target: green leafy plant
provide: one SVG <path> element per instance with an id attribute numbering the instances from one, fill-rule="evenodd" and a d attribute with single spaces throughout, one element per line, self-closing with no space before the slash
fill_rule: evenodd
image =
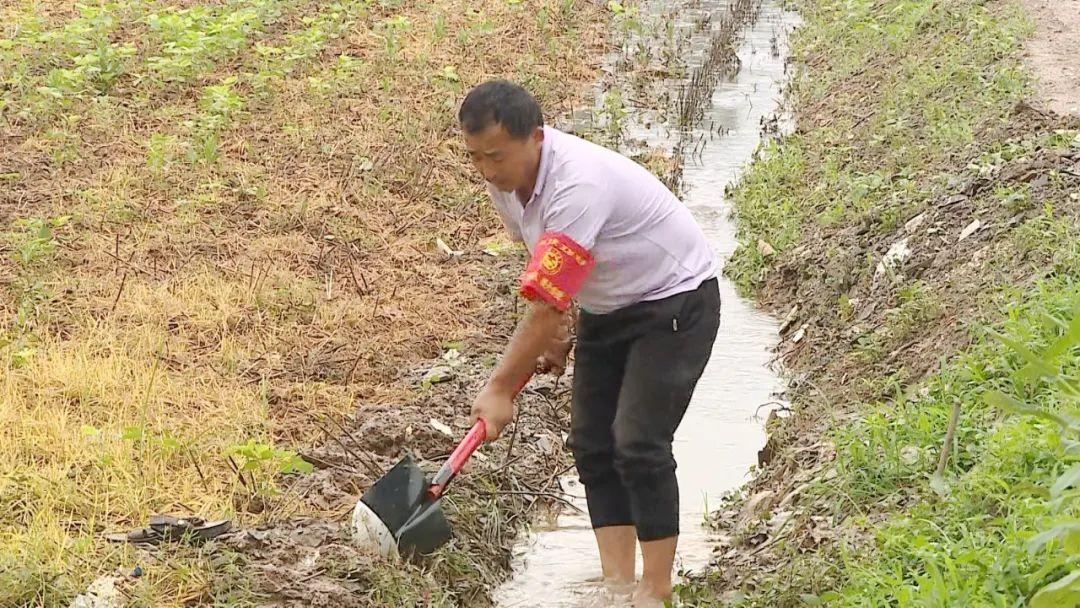
<path id="1" fill-rule="evenodd" d="M 203 6 L 150 14 L 145 21 L 161 43 L 160 52 L 147 59 L 147 66 L 163 81 L 185 82 L 211 69 L 217 60 L 233 55 L 247 46 L 249 38 L 281 15 L 278 3 L 271 0 L 262 0 L 241 8 L 219 8 Z"/>
<path id="2" fill-rule="evenodd" d="M 395 57 L 401 48 L 401 44 L 398 38 L 401 33 L 407 31 L 411 26 L 409 19 L 401 15 L 386 19 L 380 23 L 378 29 L 382 36 L 384 41 L 384 46 L 388 56 Z"/>
<path id="3" fill-rule="evenodd" d="M 234 445 L 227 449 L 226 455 L 230 457 L 235 456 L 240 459 L 238 474 L 240 478 L 254 494 L 273 495 L 278 492 L 272 482 L 272 475 L 279 473 L 311 473 L 314 467 L 295 452 L 276 448 L 269 444 L 259 442 L 250 438 L 246 443 Z M 246 472 L 248 479 L 243 480 Z"/>
<path id="4" fill-rule="evenodd" d="M 55 229 L 66 225 L 71 216 L 60 216 L 52 219 L 36 218 L 27 218 L 14 221 L 15 232 L 9 233 L 8 239 L 14 247 L 13 258 L 23 266 L 29 266 L 49 258 L 54 254 L 58 243 L 54 233 Z"/>
<path id="5" fill-rule="evenodd" d="M 604 126 L 605 136 L 609 145 L 617 147 L 621 143 L 626 129 L 625 120 L 628 113 L 623 99 L 622 92 L 617 89 L 613 89 L 604 94 L 603 105 L 600 112 Z"/>
<path id="6" fill-rule="evenodd" d="M 199 102 L 200 114 L 195 120 L 188 122 L 194 133 L 194 141 L 188 155 L 189 161 L 210 164 L 218 161 L 220 136 L 243 106 L 243 100 L 232 87 L 237 83 L 237 77 L 230 77 L 223 80 L 220 84 L 208 86 L 203 89 Z"/>
<path id="7" fill-rule="evenodd" d="M 1052 512 L 1056 515 L 1052 526 L 1028 540 L 1028 549 L 1032 556 L 1042 556 L 1047 560 L 1030 578 L 1033 585 L 1049 580 L 1033 594 L 1028 605 L 1032 608 L 1050 608 L 1080 605 L 1080 522 L 1072 508 L 1080 497 L 1080 420 L 1070 413 L 1080 401 L 1080 380 L 1075 369 L 1069 369 L 1062 364 L 1062 358 L 1080 345 L 1080 310 L 1076 310 L 1069 324 L 1047 315 L 1046 322 L 1061 327 L 1062 335 L 1039 354 L 1016 339 L 999 334 L 994 335 L 1026 363 L 1013 375 L 1022 390 L 1033 391 L 1041 384 L 1060 396 L 1062 409 L 1056 412 L 1030 405 L 1019 398 L 999 390 L 988 391 L 984 396 L 985 403 L 1013 412 L 1046 420 L 1057 428 L 1060 441 L 1057 456 L 1065 470 L 1059 475 L 1049 489 Z"/>
<path id="8" fill-rule="evenodd" d="M 157 175 L 163 174 L 169 167 L 171 163 L 171 151 L 172 147 L 175 143 L 175 139 L 171 136 L 159 133 L 153 133 L 149 138 L 146 144 L 147 152 L 146 162 L 148 167 Z"/>

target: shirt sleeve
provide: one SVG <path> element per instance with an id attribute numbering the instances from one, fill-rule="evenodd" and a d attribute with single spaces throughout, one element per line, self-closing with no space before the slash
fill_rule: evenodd
<path id="1" fill-rule="evenodd" d="M 544 216 L 544 231 L 564 234 L 587 251 L 592 249 L 601 230 L 610 217 L 611 207 L 607 188 L 602 184 L 587 180 L 564 181 L 557 184 Z"/>
<path id="2" fill-rule="evenodd" d="M 596 262 L 590 252 L 610 214 L 610 206 L 606 186 L 584 179 L 569 179 L 553 185 L 554 190 L 543 214 L 543 234 L 537 243 L 521 280 L 521 294 L 528 299 L 546 301 L 560 311 L 566 311 Z"/>

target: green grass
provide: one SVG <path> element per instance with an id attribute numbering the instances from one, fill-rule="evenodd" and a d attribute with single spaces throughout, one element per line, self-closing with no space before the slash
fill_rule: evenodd
<path id="1" fill-rule="evenodd" d="M 1075 433 L 1068 435 L 1043 417 L 1017 415 L 988 403 L 994 392 L 1015 396 L 1030 408 L 1060 416 L 1080 416 L 1080 283 L 1064 278 L 1042 283 L 1030 293 L 1019 295 L 1004 307 L 1004 321 L 994 330 L 981 329 L 979 342 L 920 384 L 917 391 L 896 391 L 889 400 L 863 406 L 856 421 L 834 422 L 828 439 L 836 444 L 835 476 L 815 482 L 806 495 L 831 506 L 824 515 L 837 530 L 853 533 L 812 552 L 789 550 L 783 570 L 755 592 L 745 594 L 738 606 L 783 606 L 816 605 L 861 607 L 982 606 L 1005 607 L 1025 605 L 1040 589 L 1080 570 L 1075 530 L 1065 546 L 1060 539 L 1040 546 L 1030 542 L 1041 532 L 1060 525 L 1074 531 L 1080 519 L 1077 491 L 1051 490 L 1065 472 L 1075 470 Z M 960 405 L 959 421 L 945 475 L 945 494 L 936 493 L 931 482 L 952 408 Z M 683 587 L 681 597 L 687 605 L 715 605 L 716 599 L 699 585 Z M 1008 344 L 1025 346 L 1060 382 L 1030 376 L 1030 360 Z M 1050 355 L 1053 343 L 1065 344 Z"/>
<path id="2" fill-rule="evenodd" d="M 794 57 L 814 62 L 797 71 L 788 94 L 803 126 L 796 134 L 764 144 L 755 163 L 733 191 L 740 240 L 749 245 L 738 250 L 726 270 L 745 292 L 759 285 L 767 262 L 753 245 L 761 238 L 781 252 L 796 246 L 812 226 L 852 225 L 866 220 L 876 232 L 890 232 L 900 219 L 923 207 L 944 184 L 959 159 L 968 159 L 980 144 L 974 134 L 1006 125 L 1013 107 L 1027 91 L 1026 78 L 1013 58 L 1031 25 L 1012 4 L 957 0 L 936 4 L 930 1 L 891 0 L 884 2 L 854 0 L 849 2 L 807 1 L 797 3 L 805 24 L 796 34 L 791 47 Z"/>
<path id="3" fill-rule="evenodd" d="M 1061 453 L 1062 437 L 1058 428 L 1043 419 L 1013 415 L 985 403 L 985 396 L 994 389 L 1021 396 L 1030 405 L 1049 412 L 1076 415 L 1080 409 L 1067 388 L 1017 378 L 1026 361 L 988 333 L 977 346 L 951 360 L 946 369 L 928 379 L 915 395 L 873 405 L 852 425 L 835 431 L 838 478 L 816 488 L 817 494 L 837 497 L 837 514 L 858 513 L 850 524 L 874 533 L 875 552 L 842 551 L 838 585 L 831 606 L 1011 606 L 1069 570 L 1066 566 L 1040 571 L 1056 550 L 1029 552 L 1025 544 L 1039 529 L 1059 518 L 1078 518 L 1080 508 L 1069 504 L 1055 512 L 1048 490 L 1067 465 Z M 1002 334 L 1040 353 L 1063 336 L 1070 322 L 1080 326 L 1080 285 L 1064 280 L 1041 285 L 1030 296 L 1006 306 Z M 928 473 L 934 469 L 953 404 L 960 404 L 961 412 L 951 458 L 945 472 L 949 493 L 939 497 L 930 488 Z M 1068 348 L 1049 363 L 1075 386 L 1080 374 L 1080 336 L 1074 335 Z M 883 512 L 889 515 L 884 521 L 876 521 Z"/>
<path id="4" fill-rule="evenodd" d="M 741 565 L 738 558 L 678 590 L 685 605 L 897 607 L 1041 607 L 1076 605 L 1080 587 L 1080 508 L 1076 503 L 1076 428 L 1064 430 L 1048 417 L 1080 414 L 1080 227 L 1072 177 L 1049 171 L 1043 184 L 997 177 L 1042 155 L 1080 150 L 1080 133 L 1066 121 L 1031 122 L 1015 109 L 1031 93 L 1019 57 L 1031 24 L 1015 2 L 892 0 L 804 0 L 796 3 L 804 22 L 791 41 L 796 69 L 788 94 L 800 127 L 792 134 L 767 142 L 732 193 L 741 246 L 725 270 L 746 294 L 763 295 L 770 305 L 786 312 L 795 302 L 813 330 L 793 358 L 797 372 L 809 367 L 809 382 L 795 393 L 794 447 L 835 445 L 835 456 L 814 478 L 796 510 L 797 533 L 778 539 L 768 560 Z M 931 255 L 916 274 L 909 266 L 875 277 L 883 250 L 907 235 L 916 254 L 945 251 L 941 262 Z M 974 245 L 957 245 L 957 239 L 925 236 L 930 226 L 954 236 L 976 216 L 994 227 Z M 939 202 L 978 178 L 990 183 L 955 213 L 940 210 Z M 959 407 L 959 420 L 942 480 L 934 476 L 954 407 Z M 903 224 L 925 211 L 931 223 L 912 233 Z M 761 256 L 758 240 L 770 243 L 778 254 Z M 1020 416 L 1001 405 L 1043 413 Z"/>

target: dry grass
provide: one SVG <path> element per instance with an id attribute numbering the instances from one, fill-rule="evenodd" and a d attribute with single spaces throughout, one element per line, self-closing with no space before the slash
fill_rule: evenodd
<path id="1" fill-rule="evenodd" d="M 230 517 L 251 491 L 240 484 L 222 455 L 247 440 L 301 449 L 314 439 L 314 418 L 402 396 L 401 371 L 441 352 L 441 343 L 478 337 L 489 295 L 476 279 L 486 264 L 480 256 L 449 260 L 433 244 L 439 236 L 456 249 L 473 250 L 498 227 L 458 142 L 452 113 L 468 85 L 498 74 L 529 84 L 554 113 L 567 106 L 592 77 L 604 16 L 592 3 L 546 0 L 461 2 L 313 2 L 304 0 L 182 3 L 121 1 L 95 17 L 59 1 L 6 6 L 0 50 L 0 238 L 0 461 L 0 605 L 53 604 L 68 599 L 101 571 L 132 564 L 130 549 L 102 544 L 99 531 L 139 524 L 152 512 L 171 510 Z M 205 584 L 205 563 L 196 557 L 144 579 L 142 597 L 155 606 L 182 603 Z M 169 67 L 168 27 L 152 25 L 153 15 L 176 15 L 188 37 L 189 68 Z M 285 496 L 270 498 L 262 515 L 240 514 L 241 519 L 282 516 L 298 507 Z M 256 472 L 268 492 L 278 462 L 265 462 Z M 230 31 L 227 18 L 247 10 L 251 20 Z M 205 15 L 177 12 L 202 5 Z"/>

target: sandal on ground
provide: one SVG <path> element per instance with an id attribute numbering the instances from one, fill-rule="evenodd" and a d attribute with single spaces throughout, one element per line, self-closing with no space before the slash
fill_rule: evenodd
<path id="1" fill-rule="evenodd" d="M 168 515 L 154 514 L 150 519 L 150 527 L 134 529 L 126 533 L 112 534 L 106 536 L 107 540 L 115 542 L 128 542 L 138 544 L 156 544 L 164 540 L 172 541 L 183 540 L 201 542 L 215 538 L 228 531 L 231 527 L 231 522 L 227 520 L 206 520 L 196 517 L 179 518 Z"/>

